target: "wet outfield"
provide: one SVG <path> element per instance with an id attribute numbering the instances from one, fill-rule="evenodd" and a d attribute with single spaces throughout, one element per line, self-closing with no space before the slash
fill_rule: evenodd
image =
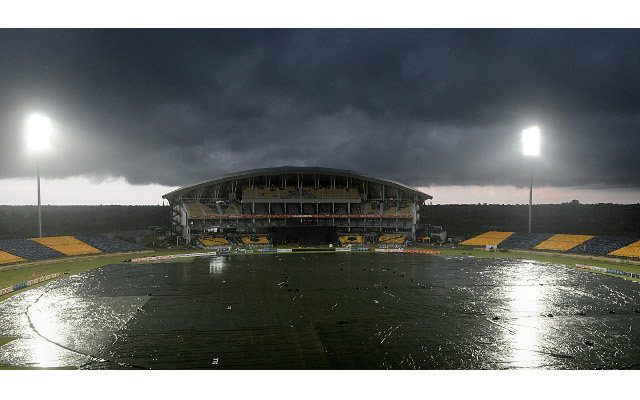
<path id="1" fill-rule="evenodd" d="M 537 261 L 409 254 L 306 254 L 228 255 L 183 262 L 109 265 L 20 293 L 0 303 L 0 337 L 18 337 L 0 348 L 0 366 L 73 367 L 84 369 L 515 369 L 638 369 L 640 363 L 640 286 L 636 282 Z"/>

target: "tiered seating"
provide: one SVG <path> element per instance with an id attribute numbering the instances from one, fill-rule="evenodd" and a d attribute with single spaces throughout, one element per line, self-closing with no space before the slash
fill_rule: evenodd
<path id="1" fill-rule="evenodd" d="M 190 217 L 193 218 L 200 218 L 204 217 L 205 213 L 203 211 L 200 206 L 200 203 L 184 203 L 186 206 Z"/>
<path id="2" fill-rule="evenodd" d="M 293 187 L 287 187 L 285 188 L 279 189 L 281 198 L 299 198 L 299 192 L 297 188 Z"/>
<path id="3" fill-rule="evenodd" d="M 321 198 L 323 197 L 323 193 L 322 189 L 308 188 L 303 188 L 303 198 Z"/>
<path id="4" fill-rule="evenodd" d="M 478 246 L 493 245 L 499 245 L 503 241 L 513 234 L 515 232 L 504 232 L 490 231 L 468 240 L 460 243 L 462 245 Z"/>
<path id="5" fill-rule="evenodd" d="M 256 189 L 257 193 L 257 198 L 260 199 L 278 199 L 281 197 L 277 188 L 270 187 L 266 187 L 261 189 Z"/>
<path id="6" fill-rule="evenodd" d="M 29 239 L 16 239 L 14 240 L 6 240 L 0 241 L 0 250 L 31 261 L 33 260 L 50 259 L 63 257 L 65 255 L 53 249 L 36 242 Z"/>
<path id="7" fill-rule="evenodd" d="M 287 206 L 287 213 L 290 215 L 299 215 L 300 213 L 300 208 L 299 204 L 295 203 L 289 203 Z"/>
<path id="8" fill-rule="evenodd" d="M 200 204 L 202 209 L 207 216 L 212 215 L 217 215 L 219 214 L 218 211 L 213 209 L 206 205 L 202 203 Z"/>
<path id="9" fill-rule="evenodd" d="M 327 188 L 323 189 L 323 197 L 326 198 L 344 198 L 345 196 L 345 189 L 341 188 L 340 189 L 336 188 Z"/>
<path id="10" fill-rule="evenodd" d="M 390 207 L 385 211 L 383 215 L 397 215 L 397 212 L 398 208 L 394 206 Z"/>
<path id="11" fill-rule="evenodd" d="M 316 213 L 315 210 L 315 205 L 311 203 L 303 203 L 303 214 L 311 215 Z"/>
<path id="12" fill-rule="evenodd" d="M 406 236 L 390 235 L 383 235 L 378 238 L 378 242 L 382 244 L 404 244 L 405 240 L 406 240 Z"/>
<path id="13" fill-rule="evenodd" d="M 634 240 L 636 239 L 608 237 L 595 237 L 569 250 L 569 252 L 578 253 L 584 253 L 606 255 L 631 244 L 636 241 Z"/>
<path id="14" fill-rule="evenodd" d="M 359 215 L 360 213 L 360 204 L 354 203 L 355 204 L 351 204 L 350 208 L 351 210 L 351 214 L 355 215 Z"/>
<path id="15" fill-rule="evenodd" d="M 579 245 L 594 237 L 595 236 L 583 235 L 576 235 L 558 234 L 553 236 L 545 241 L 534 247 L 534 249 L 539 250 L 545 250 L 566 251 Z"/>
<path id="16" fill-rule="evenodd" d="M 500 243 L 498 247 L 503 248 L 526 249 L 532 249 L 532 248 L 553 236 L 552 234 L 528 233 L 516 232 Z"/>
<path id="17" fill-rule="evenodd" d="M 378 215 L 379 213 L 378 208 L 377 210 L 377 205 L 369 204 L 371 203 L 366 203 L 365 206 L 365 214 L 371 214 Z"/>
<path id="18" fill-rule="evenodd" d="M 619 249 L 611 252 L 609 255 L 621 256 L 625 257 L 640 258 L 640 241 L 637 241 Z"/>
<path id="19" fill-rule="evenodd" d="M 343 236 L 339 236 L 338 241 L 339 243 L 346 244 L 363 244 L 366 238 L 362 235 L 341 235 Z"/>
<path id="20" fill-rule="evenodd" d="M 222 237 L 217 237 L 219 238 L 199 238 L 198 240 L 205 246 L 225 246 L 230 244 L 230 243 L 226 238 Z"/>
<path id="21" fill-rule="evenodd" d="M 249 245 L 258 245 L 271 244 L 266 236 L 253 236 L 251 237 L 242 237 L 241 239 L 244 244 Z"/>
<path id="22" fill-rule="evenodd" d="M 226 209 L 224 213 L 224 215 L 238 215 L 240 214 L 238 209 L 236 208 L 235 204 L 228 204 L 230 205 L 225 205 Z"/>
<path id="23" fill-rule="evenodd" d="M 258 196 L 257 189 L 253 187 L 243 187 L 242 196 L 243 199 L 254 199 L 258 198 Z"/>
<path id="24" fill-rule="evenodd" d="M 75 255 L 96 254 L 103 252 L 71 236 L 61 236 L 59 237 L 33 238 L 32 240 L 55 250 L 69 256 Z"/>
<path id="25" fill-rule="evenodd" d="M 280 203 L 273 203 L 271 206 L 271 214 L 276 215 L 284 215 L 284 209 L 282 204 Z"/>
<path id="26" fill-rule="evenodd" d="M 3 264 L 18 262 L 22 261 L 26 261 L 26 259 L 19 257 L 3 251 L 0 251 L 0 265 Z"/>
<path id="27" fill-rule="evenodd" d="M 327 203 L 320 203 L 318 206 L 318 213 L 321 214 L 331 214 L 332 212 L 331 208 L 331 204 Z"/>
<path id="28" fill-rule="evenodd" d="M 398 215 L 410 215 L 411 213 L 411 205 L 407 206 L 398 208 Z"/>
<path id="29" fill-rule="evenodd" d="M 250 203 L 243 203 L 242 206 L 242 214 L 247 215 L 253 214 L 252 209 L 252 207 Z"/>
<path id="30" fill-rule="evenodd" d="M 91 246 L 104 252 L 115 252 L 136 251 L 143 250 L 146 248 L 134 244 L 111 238 L 106 236 L 100 235 L 89 235 L 85 236 L 75 236 L 80 240 L 85 243 Z"/>
<path id="31" fill-rule="evenodd" d="M 358 189 L 353 187 L 346 190 L 346 198 L 355 199 L 359 199 L 360 197 L 360 195 Z"/>

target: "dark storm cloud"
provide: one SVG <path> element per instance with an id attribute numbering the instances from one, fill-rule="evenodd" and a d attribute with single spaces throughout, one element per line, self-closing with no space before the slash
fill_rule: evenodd
<path id="1" fill-rule="evenodd" d="M 85 175 L 99 180 L 107 176 L 123 176 L 132 183 L 187 184 L 237 170 L 286 165 L 335 167 L 383 177 L 414 185 L 526 185 L 529 166 L 521 153 L 520 130 L 537 123 L 543 132 L 542 155 L 534 161 L 539 185 L 599 188 L 640 187 L 638 152 L 640 125 L 640 30 L 440 30 L 434 29 L 362 30 L 0 30 L 0 178 L 33 176 L 32 165 L 24 150 L 22 134 L 25 116 L 34 109 L 50 115 L 59 128 L 53 150 L 43 158 L 48 178 Z"/>

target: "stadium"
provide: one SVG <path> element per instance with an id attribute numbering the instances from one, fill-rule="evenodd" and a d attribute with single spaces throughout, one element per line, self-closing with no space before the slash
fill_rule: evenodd
<path id="1" fill-rule="evenodd" d="M 248 244 L 287 243 L 298 243 L 304 245 L 327 243 L 360 245 L 375 243 L 403 245 L 407 240 L 415 241 L 420 208 L 431 196 L 401 183 L 379 178 L 371 177 L 347 170 L 312 167 L 278 167 L 243 171 L 221 176 L 173 191 L 163 196 L 169 202 L 172 213 L 172 232 L 186 243 L 198 244 L 202 247 L 214 247 L 235 242 Z"/>
<path id="2" fill-rule="evenodd" d="M 236 172 L 176 190 L 163 196 L 170 204 L 164 217 L 171 220 L 171 239 L 183 245 L 148 248 L 100 234 L 90 235 L 68 228 L 70 236 L 0 240 L 0 314 L 6 316 L 0 326 L 0 368 L 123 369 L 238 369 L 242 370 L 345 369 L 419 369 L 442 370 L 531 369 L 639 369 L 640 295 L 638 291 L 640 243 L 637 239 L 573 234 L 549 234 L 491 230 L 458 243 L 421 243 L 417 234 L 428 219 L 425 201 L 433 197 L 403 184 L 339 169 L 282 167 Z"/>

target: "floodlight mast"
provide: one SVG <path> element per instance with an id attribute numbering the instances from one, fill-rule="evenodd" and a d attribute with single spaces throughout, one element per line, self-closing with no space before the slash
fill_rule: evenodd
<path id="1" fill-rule="evenodd" d="M 539 155 L 540 141 L 540 133 L 538 127 L 531 127 L 533 128 L 526 129 L 522 131 L 523 147 L 523 155 L 528 156 L 535 156 Z M 531 233 L 532 219 L 532 191 L 533 183 L 532 162 L 530 157 L 529 161 L 530 171 L 530 184 L 529 207 L 529 211 L 528 232 Z"/>
<path id="2" fill-rule="evenodd" d="M 36 157 L 37 185 L 38 209 L 38 223 L 39 237 L 42 238 L 41 206 L 40 176 L 39 169 L 39 152 L 49 146 L 49 134 L 51 130 L 51 123 L 48 117 L 35 114 L 29 117 L 27 121 L 27 139 L 28 147 L 35 153 Z"/>

